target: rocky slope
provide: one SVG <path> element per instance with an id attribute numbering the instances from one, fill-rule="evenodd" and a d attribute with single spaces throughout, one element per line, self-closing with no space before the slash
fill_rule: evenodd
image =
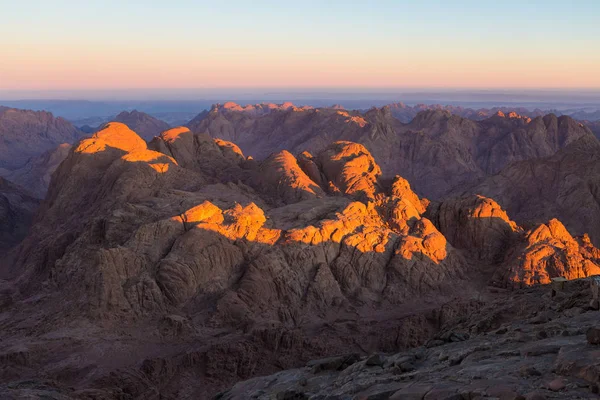
<path id="1" fill-rule="evenodd" d="M 6 250 L 19 242 L 26 234 L 33 217 L 35 211 L 39 205 L 39 201 L 29 194 L 22 188 L 13 184 L 0 177 L 0 251 L 4 258 Z M 2 265 L 9 260 L 3 259 Z"/>
<path id="2" fill-rule="evenodd" d="M 598 138 L 600 138 L 600 120 L 595 121 L 591 121 L 585 120 L 584 123 L 596 136 Z"/>
<path id="3" fill-rule="evenodd" d="M 423 346 L 407 351 L 361 355 L 357 353 L 348 353 L 329 358 L 309 361 L 305 366 L 242 382 L 219 394 L 215 399 L 388 399 L 393 400 L 416 399 L 523 399 L 527 400 L 560 399 L 597 399 L 600 386 L 600 329 L 598 325 L 598 311 L 589 308 L 585 301 L 592 298 L 590 282 L 573 282 L 552 298 L 550 288 L 542 288 L 499 296 L 459 322 L 453 321 L 445 326 L 439 334 Z"/>
<path id="4" fill-rule="evenodd" d="M 40 111 L 34 111 L 5 108 L 0 110 L 0 168 L 12 170 L 23 167 L 30 159 L 55 148 L 62 143 L 74 143 L 84 135 L 78 130 L 69 122 L 59 117 L 55 118 L 51 113 Z"/>
<path id="5" fill-rule="evenodd" d="M 333 108 L 298 108 L 290 104 L 249 106 L 243 107 L 233 103 L 214 106 L 210 112 L 202 113 L 188 124 L 192 131 L 235 142 L 244 152 L 258 159 L 263 159 L 275 152 L 287 150 L 295 154 L 305 151 L 318 152 L 334 141 L 347 140 L 363 144 L 377 159 L 384 176 L 391 179 L 397 172 L 414 184 L 415 191 L 429 198 L 438 199 L 452 191 L 496 173 L 509 164 L 516 161 L 548 156 L 581 137 L 592 134 L 588 128 L 568 117 L 557 117 L 551 114 L 533 119 L 512 112 L 506 114 L 500 111 L 488 118 L 478 121 L 467 119 L 443 110 L 429 110 L 418 113 L 407 125 L 394 118 L 391 107 L 370 110 L 364 113 Z"/>
<path id="6" fill-rule="evenodd" d="M 42 199 L 44 198 L 51 180 L 51 175 L 68 155 L 71 145 L 67 143 L 63 143 L 55 148 L 48 151 L 38 156 L 32 157 L 23 167 L 13 170 L 0 170 L 0 175 L 8 180 L 28 189 L 28 191 L 36 197 Z"/>
<path id="7" fill-rule="evenodd" d="M 124 111 L 114 117 L 113 121 L 123 123 L 140 135 L 145 140 L 150 140 L 155 136 L 157 136 L 164 131 L 170 128 L 169 124 L 150 115 L 136 110 L 131 111 Z"/>
<path id="8" fill-rule="evenodd" d="M 415 194 L 407 180 L 399 176 L 384 180 L 382 170 L 366 146 L 348 141 L 335 141 L 312 153 L 277 152 L 261 162 L 246 156 L 237 145 L 180 127 L 163 132 L 148 144 L 124 124 L 114 122 L 74 146 L 53 175 L 49 191 L 27 236 L 11 254 L 16 261 L 2 271 L 6 280 L 0 283 L 0 358 L 6 361 L 0 375 L 6 393 L 61 392 L 66 396 L 96 398 L 204 398 L 238 380 L 297 366 L 307 360 L 351 350 L 365 354 L 374 351 L 395 352 L 426 343 L 446 325 L 483 307 L 499 290 L 487 287 L 518 288 L 549 281 L 553 277 L 582 278 L 598 272 L 599 251 L 584 237 L 574 239 L 558 221 L 550 220 L 531 228 L 518 226 L 499 205 L 489 198 L 471 196 L 431 203 Z M 337 115 L 361 125 L 356 115 Z M 18 380 L 36 382 L 34 387 L 18 384 Z"/>

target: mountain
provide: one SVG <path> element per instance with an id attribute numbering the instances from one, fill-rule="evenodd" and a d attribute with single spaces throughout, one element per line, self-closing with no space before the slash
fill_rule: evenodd
<path id="1" fill-rule="evenodd" d="M 600 138 L 600 120 L 596 121 L 587 121 L 587 120 L 583 123 L 597 136 L 595 137 Z"/>
<path id="2" fill-rule="evenodd" d="M 47 151 L 41 155 L 30 158 L 28 162 L 23 167 L 13 170 L 0 170 L 0 175 L 8 180 L 28 189 L 29 192 L 36 197 L 42 199 L 44 198 L 51 180 L 51 175 L 59 165 L 68 155 L 71 145 L 64 143 L 53 149 Z"/>
<path id="3" fill-rule="evenodd" d="M 281 105 L 267 104 L 243 107 L 233 103 L 215 106 L 208 112 L 202 113 L 187 125 L 192 131 L 235 142 L 244 153 L 261 160 L 283 149 L 295 154 L 305 151 L 318 152 L 334 141 L 347 140 L 363 144 L 379 162 L 384 177 L 390 179 L 398 173 L 410 181 L 418 193 L 432 199 L 439 199 L 456 189 L 471 184 L 499 171 L 511 162 L 550 155 L 574 140 L 590 133 L 589 129 L 567 116 L 556 117 L 552 114 L 532 119 L 514 112 L 506 114 L 500 111 L 486 119 L 475 121 L 440 110 L 421 111 L 407 125 L 393 117 L 391 107 L 374 108 L 364 113 L 333 108 L 298 108 L 289 103 Z"/>
<path id="4" fill-rule="evenodd" d="M 80 139 L 84 134 L 63 118 L 55 118 L 50 112 L 23 110 L 8 108 L 2 108 L 0 112 L 0 168 L 13 170 L 23 167 L 30 159 L 54 148 L 63 143 L 73 143 Z"/>
<path id="5" fill-rule="evenodd" d="M 4 252 L 9 248 L 15 245 L 25 236 L 33 218 L 35 212 L 40 202 L 27 193 L 25 189 L 13 184 L 5 179 L 0 177 L 0 251 Z M 3 262 L 7 261 L 6 258 Z"/>
<path id="6" fill-rule="evenodd" d="M 132 111 L 123 111 L 114 118 L 113 121 L 124 123 L 131 129 L 135 131 L 145 140 L 150 140 L 154 137 L 159 135 L 162 132 L 170 128 L 169 124 L 145 113 L 134 110 Z"/>
<path id="7" fill-rule="evenodd" d="M 400 102 L 398 103 L 392 103 L 388 105 L 393 116 L 404 123 L 408 123 L 413 120 L 418 113 L 424 111 L 447 111 L 454 115 L 473 120 L 482 120 L 491 117 L 499 112 L 506 114 L 510 114 L 512 112 L 532 118 L 544 115 L 548 113 L 536 108 L 532 111 L 523 107 L 504 107 L 482 108 L 477 109 L 459 106 L 435 104 L 418 104 L 414 106 L 410 106 Z"/>
<path id="8" fill-rule="evenodd" d="M 551 156 L 521 161 L 508 166 L 495 175 L 491 176 L 473 187 L 466 190 L 467 193 L 477 193 L 493 198 L 505 206 L 508 212 L 519 222 L 526 225 L 536 224 L 551 217 L 556 217 L 565 222 L 566 228 L 578 235 L 588 232 L 594 243 L 600 243 L 600 142 L 590 133 L 571 143 Z"/>
<path id="9" fill-rule="evenodd" d="M 472 195 L 432 202 L 418 196 L 402 176 L 385 177 L 376 157 L 362 144 L 342 139 L 322 145 L 320 150 L 297 152 L 279 150 L 262 160 L 247 157 L 239 145 L 182 127 L 168 129 L 148 143 L 122 123 L 112 122 L 72 148 L 52 176 L 50 187 L 24 240 L 9 253 L 14 262 L 2 271 L 0 314 L 0 391 L 14 396 L 59 394 L 67 398 L 206 398 L 240 380 L 302 365 L 307 360 L 343 353 L 395 352 L 427 344 L 449 327 L 473 322 L 473 333 L 490 333 L 500 328 L 504 317 L 487 313 L 483 321 L 470 320 L 492 304 L 502 304 L 506 290 L 527 291 L 560 275 L 574 280 L 600 273 L 600 251 L 584 237 L 573 237 L 556 218 L 533 226 L 518 226 L 494 199 Z M 229 120 L 249 121 L 261 127 L 275 117 L 286 131 L 305 119 L 335 126 L 341 121 L 347 134 L 364 133 L 363 128 L 375 123 L 372 133 L 384 134 L 384 123 L 397 124 L 383 109 L 362 115 L 338 110 L 294 110 L 292 106 L 277 110 L 251 109 L 259 118 L 249 119 L 245 110 L 210 116 L 227 128 Z M 542 130 L 549 146 L 571 140 L 570 120 L 564 119 L 553 129 Z M 412 126 L 426 125 L 431 135 L 461 121 L 425 114 Z M 499 116 L 490 123 L 489 134 L 529 125 L 523 118 Z M 442 343 L 466 340 L 467 336 L 448 334 Z M 328 134 L 306 142 L 320 145 Z M 440 355 L 425 351 L 428 358 L 441 360 Z M 247 131 L 230 131 L 245 140 Z M 590 300 L 582 296 L 571 307 Z"/>

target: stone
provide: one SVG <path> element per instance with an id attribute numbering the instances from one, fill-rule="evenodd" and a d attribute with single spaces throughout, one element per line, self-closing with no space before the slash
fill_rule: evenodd
<path id="1" fill-rule="evenodd" d="M 592 345 L 600 345 L 600 328 L 596 327 L 590 327 L 586 332 L 586 338 L 588 343 Z"/>
<path id="2" fill-rule="evenodd" d="M 565 382 L 562 379 L 558 378 L 547 383 L 546 386 L 549 390 L 556 391 L 554 392 L 563 390 L 566 386 Z"/>
<path id="3" fill-rule="evenodd" d="M 331 370 L 341 370 L 354 363 L 360 360 L 360 357 L 356 354 L 348 354 L 350 355 L 345 355 L 316 360 L 309 361 L 306 366 L 311 368 L 311 372 L 316 374 L 322 371 Z"/>
<path id="4" fill-rule="evenodd" d="M 543 375 L 534 367 L 525 365 L 520 367 L 519 371 L 521 375 L 526 377 L 531 376 L 539 376 Z"/>
<path id="5" fill-rule="evenodd" d="M 377 353 L 372 355 L 366 359 L 365 364 L 367 366 L 383 366 L 386 360 L 384 356 L 380 354 Z"/>
<path id="6" fill-rule="evenodd" d="M 413 384 L 394 393 L 390 398 L 390 400 L 420 400 L 424 399 L 425 395 L 432 390 L 433 386 L 431 385 L 417 384 Z"/>
<path id="7" fill-rule="evenodd" d="M 543 395 L 543 394 L 536 392 L 530 392 L 532 393 L 528 393 L 525 397 L 526 400 L 546 400 L 546 396 Z"/>

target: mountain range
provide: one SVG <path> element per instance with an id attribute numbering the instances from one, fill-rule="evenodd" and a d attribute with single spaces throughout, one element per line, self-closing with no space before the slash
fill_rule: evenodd
<path id="1" fill-rule="evenodd" d="M 9 224 L 6 232 L 20 231 L 3 267 L 0 355 L 4 361 L 0 389 L 16 395 L 47 393 L 65 398 L 204 398 L 242 379 L 272 373 L 310 359 L 348 352 L 392 352 L 423 345 L 449 326 L 459 327 L 465 316 L 502 301 L 504 294 L 551 282 L 555 276 L 577 279 L 600 274 L 600 251 L 583 231 L 574 236 L 569 225 L 586 226 L 574 209 L 592 200 L 562 202 L 563 195 L 554 198 L 544 192 L 534 194 L 566 209 L 543 206 L 550 217 L 514 208 L 518 214 L 541 222 L 522 224 L 514 221 L 500 200 L 515 208 L 514 187 L 548 183 L 559 185 L 580 165 L 592 165 L 599 143 L 587 128 L 568 117 L 545 116 L 533 118 L 500 113 L 482 121 L 467 120 L 444 111 L 424 111 L 409 124 L 400 123 L 387 108 L 360 113 L 336 109 L 297 108 L 292 105 L 249 107 L 225 104 L 199 116 L 186 127 L 170 128 L 147 142 L 125 124 L 113 121 L 72 146 L 52 175 L 48 191 L 25 233 Z M 406 176 L 416 177 L 422 190 L 440 194 L 429 200 L 417 194 Z M 477 186 L 481 193 L 455 193 L 463 181 Z M 452 169 L 465 175 L 436 191 Z M 489 321 L 470 333 L 484 334 L 501 326 Z M 507 190 L 495 193 L 499 200 L 480 194 L 497 189 L 497 179 Z M 531 172 L 536 169 L 564 173 L 565 178 Z M 562 191 L 576 197 L 579 186 L 576 182 Z M 578 179 L 593 179 L 594 171 L 581 171 Z M 519 378 L 522 388 L 533 384 L 530 378 Z M 18 220 L 19 212 L 6 208 Z"/>

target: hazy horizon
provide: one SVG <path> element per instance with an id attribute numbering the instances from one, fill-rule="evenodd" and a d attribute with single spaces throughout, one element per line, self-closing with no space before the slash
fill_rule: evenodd
<path id="1" fill-rule="evenodd" d="M 266 1 L 246 2 L 231 0 L 226 3 L 184 0 L 169 3 L 103 2 L 82 2 L 59 0 L 50 3 L 34 0 L 19 2 L 0 0 L 4 18 L 0 28 L 0 36 L 12 39 L 1 41 L 0 90 L 66 91 L 79 90 L 124 90 L 206 88 L 211 87 L 249 89 L 262 87 L 295 89 L 310 88 L 403 88 L 441 90 L 464 88 L 470 90 L 480 89 L 593 88 L 600 90 L 600 46 L 599 1 L 581 0 L 568 5 L 556 0 L 523 2 L 508 0 L 498 7 L 497 3 L 469 0 L 420 4 L 407 1 L 385 1 L 357 6 L 342 1 L 289 3 Z"/>

